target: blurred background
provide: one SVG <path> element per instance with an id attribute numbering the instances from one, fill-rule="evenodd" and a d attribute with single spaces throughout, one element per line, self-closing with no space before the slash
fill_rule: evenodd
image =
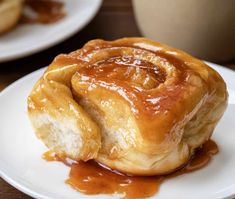
<path id="1" fill-rule="evenodd" d="M 0 91 L 16 80 L 31 72 L 50 64 L 55 56 L 61 53 L 67 53 L 80 48 L 89 40 L 99 38 L 107 40 L 111 40 L 123 37 L 132 37 L 145 36 L 184 50 L 199 58 L 219 64 L 235 70 L 235 0 L 229 0 L 225 1 L 217 0 L 208 0 L 204 1 L 192 0 L 188 1 L 184 0 L 153 0 L 149 1 L 145 0 L 106 0 L 102 1 L 98 1 L 97 8 L 92 12 L 87 25 L 85 22 L 80 26 L 83 28 L 75 33 L 75 28 L 72 35 L 68 33 L 70 37 L 60 43 L 48 48 L 44 48 L 41 52 L 30 53 L 23 58 L 3 60 L 0 59 Z M 30 198 L 12 187 L 0 179 L 0 198 L 8 199 L 9 198 Z M 13 37 L 17 37 L 15 31 L 27 38 L 32 37 L 30 29 L 18 30 L 12 28 L 12 33 L 4 33 L 0 35 L 0 49 L 3 49 L 2 53 L 4 53 L 4 49 L 7 44 L 6 38 L 14 44 Z M 76 13 L 76 9 L 72 6 L 65 17 L 73 17 L 72 11 Z M 1 13 L 1 1 L 15 1 L 13 0 L 0 0 L 0 15 Z M 69 2 L 82 2 L 82 0 L 70 0 Z M 0 25 L 5 21 L 0 17 Z M 74 27 L 73 23 L 68 21 L 67 23 L 71 23 L 70 27 Z M 55 36 L 63 33 L 58 31 Z M 45 12 L 49 7 L 40 11 Z M 11 34 L 11 38 L 5 35 Z M 43 17 L 42 23 L 46 22 Z M 86 16 L 86 11 L 84 11 L 84 16 Z M 66 33 L 66 28 L 63 29 Z"/>

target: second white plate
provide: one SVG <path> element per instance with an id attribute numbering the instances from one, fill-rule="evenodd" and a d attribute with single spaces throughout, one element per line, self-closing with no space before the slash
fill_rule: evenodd
<path id="1" fill-rule="evenodd" d="M 64 40 L 73 34 L 81 29 L 94 17 L 98 10 L 101 4 L 102 0 L 63 0 L 65 3 L 65 7 L 67 16 L 60 21 L 56 23 L 47 25 L 18 25 L 15 29 L 10 32 L 0 36 L 0 62 L 7 61 L 22 57 L 38 52 L 54 45 Z"/>

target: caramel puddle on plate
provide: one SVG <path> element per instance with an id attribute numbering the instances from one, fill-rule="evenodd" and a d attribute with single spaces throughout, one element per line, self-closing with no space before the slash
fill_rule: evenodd
<path id="1" fill-rule="evenodd" d="M 146 198 L 154 195 L 158 191 L 160 186 L 164 180 L 170 178 L 197 170 L 207 165 L 213 156 L 219 151 L 216 143 L 212 140 L 208 140 L 202 147 L 197 150 L 192 158 L 184 167 L 173 173 L 168 175 L 146 177 L 128 176 L 105 168 L 93 161 L 84 162 L 82 161 L 77 162 L 67 158 L 58 157 L 55 153 L 50 151 L 45 153 L 43 156 L 44 159 L 48 161 L 60 161 L 62 162 L 71 168 L 68 180 L 65 182 L 70 185 L 75 189 L 83 193 L 92 195 L 97 194 L 115 194 L 113 193 L 126 194 L 123 198 L 127 199 L 136 198 Z"/>
<path id="2" fill-rule="evenodd" d="M 64 9 L 64 4 L 62 1 L 54 0 L 25 0 L 24 3 L 25 8 L 26 8 L 32 12 L 34 14 L 29 14 L 25 12 L 24 11 L 20 20 L 20 23 L 27 24 L 36 24 L 34 23 L 47 24 L 54 23 L 58 21 L 66 16 Z"/>

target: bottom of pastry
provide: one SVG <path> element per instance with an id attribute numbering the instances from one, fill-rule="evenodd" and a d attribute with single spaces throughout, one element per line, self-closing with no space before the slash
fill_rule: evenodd
<path id="1" fill-rule="evenodd" d="M 53 151 L 46 152 L 43 156 L 44 159 L 48 161 L 60 161 L 71 168 L 70 171 L 69 177 L 65 182 L 70 185 L 75 189 L 83 193 L 91 195 L 98 194 L 124 194 L 123 198 L 127 199 L 134 198 L 145 198 L 150 197 L 157 193 L 161 185 L 165 180 L 200 169 L 207 165 L 210 161 L 213 156 L 219 152 L 218 147 L 216 143 L 212 140 L 208 140 L 199 148 L 195 152 L 191 159 L 184 166 L 180 168 L 176 171 L 172 173 L 167 175 L 153 176 L 128 176 L 124 174 L 114 170 L 112 170 L 92 160 L 86 162 L 80 161 L 75 161 L 65 157 L 60 157 L 56 155 Z"/>

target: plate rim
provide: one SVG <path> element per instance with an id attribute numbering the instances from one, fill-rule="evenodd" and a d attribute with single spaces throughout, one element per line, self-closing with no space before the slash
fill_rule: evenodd
<path id="1" fill-rule="evenodd" d="M 55 39 L 50 42 L 45 43 L 42 45 L 38 46 L 36 45 L 22 52 L 18 52 L 14 54 L 5 55 L 1 57 L 0 55 L 0 63 L 11 61 L 28 56 L 32 55 L 38 52 L 40 52 L 56 45 L 64 41 L 72 36 L 84 28 L 95 16 L 98 12 L 102 4 L 103 0 L 94 0 L 96 3 L 93 8 L 93 12 L 91 12 L 89 16 L 83 21 L 81 25 L 76 27 L 66 34 L 59 36 Z"/>

